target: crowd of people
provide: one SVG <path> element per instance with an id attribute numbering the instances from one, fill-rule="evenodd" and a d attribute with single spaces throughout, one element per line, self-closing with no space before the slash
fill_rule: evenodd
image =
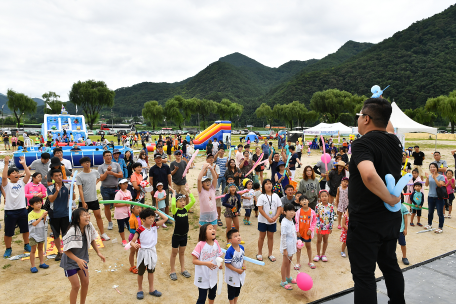
<path id="1" fill-rule="evenodd" d="M 149 283 L 149 294 L 158 297 L 162 295 L 153 285 L 157 256 L 158 228 L 174 225 L 169 279 L 178 280 L 175 257 L 179 256 L 180 274 L 187 279 L 192 276 L 185 266 L 185 257 L 189 228 L 188 215 L 197 201 L 190 190 L 185 171 L 194 149 L 191 138 L 157 138 L 152 161 L 149 157 L 145 143 L 150 137 L 117 136 L 118 142 L 133 147 L 141 140 L 143 148 L 136 157 L 128 150 L 122 159 L 120 150 L 107 148 L 103 153 L 104 163 L 94 171 L 90 157 L 82 157 L 79 162 L 83 169 L 76 177 L 74 190 L 67 181 L 73 173 L 71 163 L 63 157 L 62 149 L 57 147 L 52 150 L 53 157 L 46 151 L 27 168 L 23 156 L 19 162 L 24 166 L 24 175 L 17 168 L 8 166 L 10 158 L 6 155 L 2 179 L 2 192 L 5 198 L 5 259 L 12 255 L 12 237 L 17 226 L 24 240 L 24 250 L 34 255 L 37 250 L 40 263 L 37 269 L 34 258 L 30 258 L 32 274 L 50 267 L 44 263 L 43 243 L 47 241 L 47 226 L 49 222 L 57 252 L 56 258 L 71 284 L 70 302 L 74 304 L 81 288 L 81 299 L 88 294 L 88 248 L 92 245 L 100 259 L 105 260 L 95 242 L 97 231 L 90 221 L 89 209 L 93 212 L 99 233 L 103 241 L 111 240 L 105 231 L 97 193 L 97 184 L 101 182 L 100 193 L 103 200 L 116 202 L 103 205 L 108 230 L 115 229 L 111 213 L 112 207 L 123 246 L 130 246 L 129 271 L 138 275 L 137 299 L 144 299 L 142 283 L 146 269 Z M 348 144 L 338 149 L 330 142 L 331 159 L 327 164 L 319 160 L 313 167 L 302 160 L 303 143 L 301 138 L 296 143 L 289 142 L 277 151 L 267 139 L 253 148 L 248 144 L 239 144 L 234 155 L 226 155 L 230 143 L 214 140 L 210 141 L 206 150 L 205 161 L 196 180 L 199 211 L 199 241 L 191 254 L 195 266 L 194 283 L 199 289 L 198 303 L 215 300 L 217 287 L 217 269 L 223 267 L 215 261 L 223 254 L 218 240 L 227 238 L 227 248 L 224 261 L 226 268 L 225 275 L 230 303 L 236 303 L 246 276 L 245 256 L 241 232 L 257 220 L 258 240 L 257 260 L 263 261 L 264 242 L 267 236 L 267 260 L 275 263 L 277 259 L 273 254 L 275 233 L 280 224 L 280 251 L 282 255 L 281 280 L 280 285 L 290 291 L 297 282 L 292 277 L 290 268 L 301 269 L 301 260 L 311 269 L 316 269 L 318 262 L 329 262 L 328 251 L 329 234 L 340 229 L 341 258 L 347 257 L 346 246 L 349 229 L 349 161 L 348 149 Z M 413 176 L 403 194 L 401 213 L 402 220 L 398 240 L 402 250 L 402 262 L 408 266 L 405 237 L 409 226 L 422 225 L 420 221 L 424 201 L 423 184 L 429 188 L 428 201 L 429 211 L 426 229 L 432 229 L 434 212 L 436 208 L 440 223 L 434 233 L 443 233 L 444 218 L 451 218 L 455 184 L 453 173 L 437 151 L 427 173 L 423 168 L 424 153 L 416 145 L 410 159 L 404 150 L 401 168 L 403 174 L 411 172 Z M 145 180 L 154 188 L 151 194 L 153 210 L 130 204 L 126 201 L 147 202 L 143 184 Z M 68 202 L 79 197 L 79 206 L 69 206 Z M 298 176 L 296 170 L 303 166 L 302 176 Z M 304 247 L 308 258 L 300 257 Z M 292 263 L 295 253 L 297 261 Z"/>

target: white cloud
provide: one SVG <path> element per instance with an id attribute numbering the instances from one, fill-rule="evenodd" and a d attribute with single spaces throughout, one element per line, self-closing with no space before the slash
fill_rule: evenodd
<path id="1" fill-rule="evenodd" d="M 209 64 L 230 53 L 240 52 L 268 66 L 276 67 L 290 60 L 304 60 L 323 57 L 334 52 L 348 40 L 377 43 L 417 21 L 429 17 L 446 9 L 453 1 L 442 0 L 434 1 L 426 0 L 386 1 L 367 3 L 363 1 L 311 1 L 307 0 L 279 1 L 265 0 L 261 1 L 200 1 L 196 0 L 150 1 L 56 1 L 1 1 L 0 6 L 0 92 L 5 93 L 9 87 L 33 97 L 40 97 L 44 92 L 55 91 L 66 101 L 73 82 L 90 79 L 104 80 L 112 90 L 145 81 L 158 82 L 171 82 L 180 81 L 194 75 Z"/>

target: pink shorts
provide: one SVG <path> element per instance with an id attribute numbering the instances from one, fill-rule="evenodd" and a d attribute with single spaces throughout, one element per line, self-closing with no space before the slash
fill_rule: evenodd
<path id="1" fill-rule="evenodd" d="M 328 230 L 317 230 L 317 233 L 323 235 L 329 235 L 330 233 L 330 231 Z"/>

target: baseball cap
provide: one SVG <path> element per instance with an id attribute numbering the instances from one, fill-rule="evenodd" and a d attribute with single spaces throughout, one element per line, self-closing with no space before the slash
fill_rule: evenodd
<path id="1" fill-rule="evenodd" d="M 206 181 L 207 180 L 213 180 L 211 178 L 207 176 L 203 176 L 202 178 L 202 182 Z"/>
<path id="2" fill-rule="evenodd" d="M 126 179 L 123 179 L 119 180 L 118 184 L 128 183 L 128 180 Z"/>
<path id="3" fill-rule="evenodd" d="M 182 154 L 181 150 L 176 150 L 174 153 L 174 155 L 181 155 Z"/>
<path id="4" fill-rule="evenodd" d="M 158 153 L 154 155 L 154 159 L 158 158 L 162 158 L 161 154 L 158 154 Z"/>
<path id="5" fill-rule="evenodd" d="M 156 187 L 161 186 L 163 186 L 163 183 L 160 182 L 156 184 Z"/>

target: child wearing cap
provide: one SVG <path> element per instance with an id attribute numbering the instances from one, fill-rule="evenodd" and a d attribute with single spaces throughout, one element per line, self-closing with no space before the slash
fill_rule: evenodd
<path id="1" fill-rule="evenodd" d="M 199 173 L 197 185 L 198 189 L 200 204 L 200 216 L 199 221 L 200 227 L 207 223 L 213 226 L 216 231 L 217 225 L 217 219 L 216 198 L 215 189 L 217 185 L 217 179 L 212 179 L 204 174 L 210 169 L 212 176 L 217 176 L 215 171 L 210 163 L 205 163 L 200 173 Z"/>
<path id="2" fill-rule="evenodd" d="M 193 195 L 189 190 L 187 184 L 186 186 L 187 193 L 190 193 L 190 202 L 186 205 L 186 196 L 183 194 L 176 194 L 176 191 L 174 189 L 174 195 L 171 202 L 171 211 L 173 215 L 175 220 L 175 224 L 172 239 L 172 253 L 170 259 L 170 268 L 171 268 L 169 277 L 174 281 L 178 280 L 177 279 L 177 275 L 175 269 L 175 262 L 177 254 L 179 253 L 179 259 L 181 266 L 181 275 L 187 278 L 191 277 L 190 273 L 185 269 L 185 250 L 187 245 L 188 233 L 189 229 L 188 212 L 193 205 L 196 201 Z"/>
<path id="3" fill-rule="evenodd" d="M 154 194 L 156 205 L 155 207 L 163 213 L 165 213 L 166 204 L 165 202 L 166 196 L 166 192 L 163 188 L 163 183 L 160 182 L 156 184 L 157 189 Z M 167 228 L 167 226 L 163 223 L 162 227 L 165 228 Z"/>
<path id="4" fill-rule="evenodd" d="M 129 211 L 130 204 L 114 203 L 115 210 L 114 213 L 114 217 L 117 221 L 118 225 L 119 233 L 121 237 L 123 246 L 126 246 L 128 242 L 126 240 L 124 231 L 125 225 L 129 231 L 130 228 L 129 223 L 130 216 Z M 132 201 L 132 196 L 129 190 L 127 190 L 128 184 L 128 179 L 121 179 L 119 182 L 120 190 L 116 194 L 114 199 L 117 201 Z"/>

